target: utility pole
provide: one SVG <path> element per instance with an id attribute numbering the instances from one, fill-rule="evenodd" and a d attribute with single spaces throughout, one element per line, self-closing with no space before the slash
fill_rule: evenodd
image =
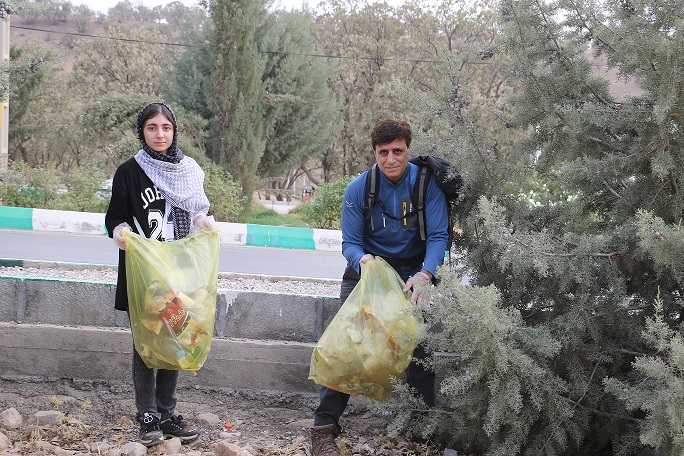
<path id="1" fill-rule="evenodd" d="M 8 139 L 9 117 L 9 91 L 6 91 L 3 97 L 0 108 L 0 172 L 6 172 L 8 169 Z M 13 10 L 4 0 L 0 5 L 0 51 L 2 55 L 1 65 L 5 66 L 9 60 L 10 38 L 10 14 Z"/>

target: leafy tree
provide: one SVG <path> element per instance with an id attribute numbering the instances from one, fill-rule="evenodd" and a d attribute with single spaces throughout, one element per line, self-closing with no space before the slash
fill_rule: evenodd
<path id="1" fill-rule="evenodd" d="M 161 11 L 161 15 L 166 21 L 170 29 L 176 32 L 181 32 L 191 30 L 196 30 L 204 25 L 207 19 L 207 15 L 205 10 L 196 6 L 192 7 L 188 7 L 179 1 L 175 1 L 167 4 Z"/>
<path id="2" fill-rule="evenodd" d="M 324 158 L 324 171 L 329 180 L 346 175 L 354 175 L 368 168 L 373 160 L 369 145 L 368 134 L 374 123 L 381 117 L 393 116 L 406 117 L 406 106 L 396 94 L 388 89 L 390 80 L 408 75 L 406 63 L 396 61 L 410 54 L 403 32 L 404 28 L 394 9 L 385 3 L 363 4 L 350 0 L 335 0 L 327 3 L 325 9 L 317 15 L 313 31 L 318 49 L 327 55 L 338 56 L 335 74 L 330 80 L 331 87 L 337 95 L 341 111 L 342 126 L 339 137 Z"/>
<path id="3" fill-rule="evenodd" d="M 39 143 L 51 140 L 56 129 L 68 121 L 63 115 L 52 118 L 52 110 L 58 108 L 68 108 L 70 102 L 63 97 L 63 86 L 55 71 L 56 67 L 61 61 L 62 55 L 42 43 L 29 41 L 22 47 L 11 45 L 9 70 L 7 74 L 7 85 L 5 89 L 9 92 L 9 101 L 11 108 L 9 112 L 9 159 L 16 161 L 21 160 L 33 166 L 45 163 L 46 151 L 38 145 Z"/>
<path id="4" fill-rule="evenodd" d="M 325 150 L 331 147 L 331 138 L 337 135 L 337 109 L 334 95 L 326 83 L 332 72 L 325 60 L 311 58 L 316 49 L 309 31 L 311 15 L 299 12 L 277 12 L 268 16 L 260 37 L 259 49 L 267 58 L 262 80 L 265 93 L 264 102 L 264 127 L 265 149 L 259 165 L 259 174 L 264 177 L 273 176 L 286 176 L 273 182 L 272 187 L 290 189 L 301 172 L 300 167 L 311 157 L 321 158 Z"/>
<path id="5" fill-rule="evenodd" d="M 72 18 L 76 25 L 77 31 L 80 33 L 85 33 L 88 27 L 94 18 L 96 13 L 87 6 L 85 5 L 76 5 L 72 10 Z"/>
<path id="6" fill-rule="evenodd" d="M 25 20 L 27 24 L 34 24 L 43 14 L 48 7 L 48 6 L 42 3 L 37 2 L 33 2 L 25 0 L 17 0 L 19 1 L 14 1 L 10 4 L 18 11 L 18 13 L 24 21 Z"/>
<path id="7" fill-rule="evenodd" d="M 60 1 L 48 0 L 42 0 L 38 2 L 43 6 L 42 12 L 48 24 L 55 25 L 61 22 L 65 22 L 71 10 L 71 4 L 67 2 L 65 3 Z"/>
<path id="8" fill-rule="evenodd" d="M 67 144 L 78 167 L 91 166 L 104 170 L 107 177 L 111 177 L 117 166 L 140 149 L 140 145 L 135 131 L 137 114 L 140 109 L 150 101 L 149 96 L 142 94 L 104 96 L 83 105 L 72 126 L 75 135 Z"/>
<path id="9" fill-rule="evenodd" d="M 109 19 L 117 21 L 118 23 L 122 23 L 126 21 L 131 21 L 135 20 L 136 14 L 133 4 L 128 0 L 118 2 L 114 7 L 108 9 L 108 17 Z"/>
<path id="10" fill-rule="evenodd" d="M 98 197 L 97 192 L 101 189 L 102 183 L 107 177 L 103 169 L 94 167 L 80 167 L 64 175 L 63 183 L 68 191 L 60 195 L 56 204 L 56 209 L 98 213 L 105 213 L 109 203 L 108 199 Z"/>
<path id="11" fill-rule="evenodd" d="M 115 94 L 138 93 L 155 97 L 159 96 L 162 63 L 164 59 L 171 58 L 174 50 L 162 44 L 163 40 L 161 34 L 155 30 L 137 29 L 124 30 L 114 27 L 107 29 L 107 39 L 83 38 L 76 43 L 74 53 L 76 57 L 69 84 L 85 97 Z"/>
<path id="12" fill-rule="evenodd" d="M 242 194 L 247 197 L 244 210 L 248 211 L 256 180 L 257 168 L 264 150 L 264 145 L 262 121 L 263 117 L 261 76 L 263 72 L 263 60 L 256 50 L 255 31 L 263 10 L 262 2 L 250 0 L 213 0 L 208 4 L 215 29 L 212 42 L 215 52 L 215 62 L 213 74 L 213 91 L 209 101 L 209 106 L 216 114 L 211 126 L 209 149 L 212 158 L 231 172 L 241 184 Z"/>
<path id="13" fill-rule="evenodd" d="M 439 272 L 443 282 L 432 291 L 432 306 L 425 313 L 429 321 L 440 321 L 440 327 L 426 336 L 426 343 L 440 355 L 433 365 L 444 374 L 439 389 L 444 410 L 413 416 L 415 429 L 465 451 L 490 455 L 634 454 L 650 445 L 658 455 L 680 455 L 683 434 L 678 406 L 681 397 L 682 245 L 682 133 L 680 114 L 684 99 L 683 45 L 676 26 L 684 21 L 684 11 L 673 3 L 642 1 L 593 3 L 570 0 L 548 3 L 525 0 L 500 2 L 502 36 L 494 49 L 513 89 L 497 118 L 519 139 L 496 154 L 493 139 L 475 121 L 479 107 L 462 102 L 472 96 L 463 84 L 463 61 L 476 55 L 443 55 L 448 81 L 437 98 L 432 94 L 410 94 L 412 103 L 421 103 L 423 118 L 431 117 L 439 134 L 421 140 L 447 152 L 453 164 L 466 175 L 465 199 L 459 209 L 459 232 L 455 254 L 462 262 Z M 554 181 L 568 198 L 542 198 L 537 205 L 518 195 L 531 178 Z M 621 79 L 637 82 L 639 91 L 619 97 L 603 72 L 594 71 L 591 60 L 601 55 Z M 408 399 L 396 413 L 395 432 L 409 425 L 410 409 L 422 410 L 421 404 Z M 540 150 L 539 159 L 531 166 L 529 154 Z"/>
<path id="14" fill-rule="evenodd" d="M 480 102 L 487 99 L 502 99 L 504 86 L 500 67 L 485 60 L 492 55 L 496 29 L 494 22 L 496 1 L 461 2 L 454 0 L 406 2 L 398 7 L 391 7 L 386 3 L 365 4 L 346 0 L 338 0 L 318 4 L 314 32 L 319 52 L 334 56 L 337 69 L 336 76 L 329 81 L 338 98 L 341 110 L 342 130 L 335 142 L 335 149 L 326 154 L 324 164 L 326 174 L 355 174 L 366 169 L 374 161 L 368 147 L 368 131 L 378 118 L 392 116 L 411 120 L 416 118 L 415 104 L 406 102 L 399 94 L 397 83 L 414 85 L 422 91 L 442 90 L 444 84 L 453 86 L 441 64 L 445 54 L 466 54 L 472 57 L 469 61 L 462 60 L 461 64 L 471 66 L 470 79 L 458 81 L 468 88 L 471 98 L 468 102 Z M 430 144 L 417 144 L 413 149 L 416 153 L 423 153 L 430 149 Z M 438 124 L 427 119 L 419 128 L 430 130 Z M 508 138 L 496 131 L 491 131 L 499 138 Z M 487 126 L 492 129 L 495 123 L 488 120 Z"/>

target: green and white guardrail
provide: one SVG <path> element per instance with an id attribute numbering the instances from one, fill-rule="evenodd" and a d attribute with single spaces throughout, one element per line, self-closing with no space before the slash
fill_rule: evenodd
<path id="1" fill-rule="evenodd" d="M 341 230 L 331 230 L 233 223 L 217 222 L 223 244 L 288 248 L 299 249 L 334 251 L 341 251 Z M 54 231 L 84 234 L 107 235 L 104 223 L 104 214 L 14 207 L 0 206 L 0 228 L 10 229 L 44 231 Z"/>

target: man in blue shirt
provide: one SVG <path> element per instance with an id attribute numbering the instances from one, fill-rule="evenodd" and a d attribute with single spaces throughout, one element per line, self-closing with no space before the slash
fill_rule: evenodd
<path id="1" fill-rule="evenodd" d="M 342 210 L 342 252 L 348 262 L 341 285 L 340 301 L 342 305 L 360 279 L 360 270 L 364 264 L 379 256 L 386 260 L 398 273 L 406 283 L 404 291 L 412 290 L 412 301 L 418 305 L 426 304 L 420 294 L 421 290 L 433 280 L 437 269 L 443 261 L 448 238 L 448 213 L 444 195 L 435 183 L 434 179 L 430 179 L 425 200 L 426 240 L 421 239 L 417 217 L 411 200 L 419 169 L 417 165 L 409 163 L 412 133 L 410 125 L 404 121 L 387 119 L 377 122 L 371 133 L 371 142 L 379 174 L 379 190 L 376 196 L 376 202 L 370 210 L 370 219 L 366 214 L 366 178 L 371 169 L 354 179 L 346 189 Z M 341 455 L 334 439 L 341 431 L 339 420 L 349 400 L 348 395 L 322 386 L 319 405 L 314 414 L 314 426 L 311 430 L 313 456 Z M 407 368 L 407 379 L 409 384 L 416 389 L 429 408 L 435 405 L 435 374 L 414 361 Z M 422 346 L 418 346 L 414 352 L 414 359 L 425 359 L 428 355 Z"/>

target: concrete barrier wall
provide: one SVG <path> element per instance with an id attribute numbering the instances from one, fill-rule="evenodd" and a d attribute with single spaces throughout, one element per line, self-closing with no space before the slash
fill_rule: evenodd
<path id="1" fill-rule="evenodd" d="M 129 372 L 132 340 L 126 313 L 113 310 L 115 287 L 112 283 L 0 277 L 0 372 L 8 376 L 24 376 L 57 377 L 114 380 L 121 379 L 121 372 Z M 191 381 L 195 384 L 218 387 L 265 389 L 309 392 L 316 390 L 308 375 L 311 352 L 316 342 L 339 308 L 339 298 L 268 293 L 219 290 L 212 349 L 205 365 Z"/>
<path id="2" fill-rule="evenodd" d="M 334 251 L 341 251 L 341 232 L 337 230 L 328 230 L 261 225 L 216 222 L 221 234 L 221 243 L 228 244 Z M 0 228 L 45 231 L 54 231 L 87 234 L 107 234 L 104 222 L 104 214 L 24 208 L 0 206 Z"/>
<path id="3" fill-rule="evenodd" d="M 125 381 L 129 376 L 133 346 L 130 332 L 120 328 L 68 327 L 43 324 L 21 324 L 9 322 L 0 322 L 0 367 L 4 377 L 72 378 L 77 379 Z M 180 383 L 216 388 L 251 389 L 314 393 L 320 388 L 308 379 L 309 363 L 314 344 L 274 341 L 214 339 L 206 362 L 196 375 L 182 374 Z"/>

